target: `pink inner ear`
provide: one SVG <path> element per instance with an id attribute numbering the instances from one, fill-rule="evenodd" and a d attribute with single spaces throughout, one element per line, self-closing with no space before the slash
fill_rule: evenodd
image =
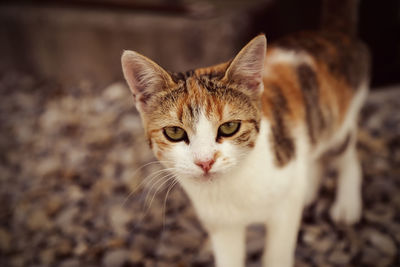
<path id="1" fill-rule="evenodd" d="M 245 46 L 234 59 L 231 64 L 227 71 L 228 76 L 232 81 L 237 82 L 244 85 L 254 93 L 259 93 L 258 89 L 259 89 L 262 82 L 262 74 L 264 66 L 265 57 L 266 51 L 266 40 L 264 36 L 258 36 Z"/>
<path id="2" fill-rule="evenodd" d="M 144 78 L 142 73 L 145 71 L 146 67 L 143 63 L 143 59 L 134 52 L 125 52 L 122 57 L 122 66 L 124 75 L 130 89 L 135 96 L 139 94 L 144 92 L 146 88 L 145 83 L 143 83 L 143 78 Z"/>
<path id="3" fill-rule="evenodd" d="M 168 73 L 155 63 L 149 59 L 135 52 L 131 51 L 125 51 L 122 56 L 122 66 L 124 75 L 127 82 L 131 91 L 134 95 L 137 100 L 145 104 L 151 95 L 164 88 L 168 82 Z"/>

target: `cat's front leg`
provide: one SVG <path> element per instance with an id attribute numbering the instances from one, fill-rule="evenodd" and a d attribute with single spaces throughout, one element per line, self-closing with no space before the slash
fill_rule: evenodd
<path id="1" fill-rule="evenodd" d="M 267 228 L 267 232 L 265 249 L 263 257 L 263 267 L 289 267 L 293 266 L 294 260 L 294 255 L 300 223 L 303 206 L 303 201 L 299 198 L 291 201 L 286 200 L 277 208 L 275 213 L 271 214 L 271 217 L 266 224 Z"/>
<path id="2" fill-rule="evenodd" d="M 245 226 L 227 226 L 225 227 L 218 227 L 208 231 L 210 236 L 213 248 L 215 262 L 217 267 L 243 267 L 245 264 Z"/>

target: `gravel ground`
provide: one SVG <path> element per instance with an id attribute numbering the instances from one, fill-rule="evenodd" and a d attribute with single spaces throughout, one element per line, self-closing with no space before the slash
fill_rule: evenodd
<path id="1" fill-rule="evenodd" d="M 62 88 L 52 83 L 37 81 L 33 77 L 10 73 L 0 75 L 0 266 L 60 266 L 64 267 L 85 266 L 126 266 L 213 266 L 208 238 L 197 219 L 190 203 L 180 187 L 166 181 L 144 139 L 140 119 L 133 106 L 133 100 L 124 84 L 115 84 L 103 89 L 96 88 L 86 81 L 77 88 Z M 400 266 L 400 111 L 400 88 L 371 94 L 362 115 L 358 147 L 365 175 L 363 186 L 364 209 L 362 221 L 353 227 L 335 226 L 329 218 L 328 211 L 334 195 L 335 181 L 333 172 L 326 178 L 317 203 L 305 211 L 296 254 L 296 266 Z M 256 226 L 249 229 L 248 238 L 248 266 L 259 266 L 263 243 L 264 229 Z"/>

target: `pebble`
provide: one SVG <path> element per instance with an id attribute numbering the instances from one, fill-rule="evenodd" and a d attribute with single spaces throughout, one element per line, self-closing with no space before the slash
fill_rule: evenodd
<path id="1" fill-rule="evenodd" d="M 340 266 L 344 266 L 348 264 L 349 262 L 349 255 L 342 251 L 334 250 L 329 256 L 328 260 L 332 263 Z"/>
<path id="2" fill-rule="evenodd" d="M 128 250 L 122 249 L 116 249 L 118 250 L 113 250 L 107 251 L 102 260 L 102 263 L 104 267 L 121 267 L 130 260 L 130 253 Z"/>
<path id="3" fill-rule="evenodd" d="M 393 256 L 396 254 L 397 250 L 396 245 L 392 239 L 388 236 L 387 235 L 372 228 L 369 228 L 364 231 L 364 234 L 366 237 L 372 244 L 374 246 L 379 250 L 385 254 L 389 256 Z"/>
<path id="4" fill-rule="evenodd" d="M 156 254 L 158 258 L 159 257 L 160 257 L 164 259 L 174 259 L 178 257 L 183 254 L 183 248 L 185 248 L 184 246 L 180 246 L 176 244 L 172 244 L 162 243 L 158 246 Z"/>
<path id="5" fill-rule="evenodd" d="M 56 221 L 57 226 L 61 228 L 66 234 L 71 233 L 73 233 L 75 223 L 74 220 L 79 213 L 80 211 L 78 207 L 76 206 L 67 206 L 69 207 L 65 209 L 57 216 Z"/>
<path id="6" fill-rule="evenodd" d="M 46 206 L 46 208 L 45 209 L 48 216 L 53 216 L 59 212 L 60 211 L 63 204 L 63 201 L 61 197 L 57 196 L 53 196 L 47 201 Z"/>
<path id="7" fill-rule="evenodd" d="M 325 237 L 318 240 L 316 240 L 315 244 L 314 242 L 312 247 L 317 251 L 317 252 L 322 254 L 327 252 L 333 245 L 332 240 L 327 237 Z"/>
<path id="8" fill-rule="evenodd" d="M 380 261 L 382 257 L 382 254 L 377 250 L 369 246 L 365 246 L 363 250 L 362 251 L 361 264 L 364 264 L 368 266 L 374 265 L 375 266 L 379 266 L 378 264 Z"/>
<path id="9" fill-rule="evenodd" d="M 60 267 L 80 267 L 81 265 L 79 260 L 77 259 L 68 259 L 64 261 L 60 264 Z"/>
<path id="10" fill-rule="evenodd" d="M 46 265 L 47 266 L 51 265 L 54 262 L 55 258 L 55 253 L 54 249 L 50 248 L 48 248 L 46 249 L 41 251 L 39 256 L 42 264 Z"/>
<path id="11" fill-rule="evenodd" d="M 44 210 L 39 209 L 33 211 L 28 218 L 27 222 L 27 226 L 31 231 L 35 231 L 44 230 L 51 228 L 52 224 L 52 223 L 48 217 Z"/>
<path id="12" fill-rule="evenodd" d="M 5 230 L 4 228 L 0 228 L 0 251 L 5 252 L 7 252 L 11 250 L 11 245 L 12 247 L 11 241 L 12 239 L 10 233 Z"/>
<path id="13" fill-rule="evenodd" d="M 303 235 L 303 241 L 308 245 L 315 245 L 315 243 L 317 240 L 319 236 L 321 231 L 319 227 L 317 226 L 309 226 L 305 228 Z"/>
<path id="14" fill-rule="evenodd" d="M 120 82 L 109 85 L 103 92 L 103 95 L 106 100 L 113 101 L 122 99 L 127 97 L 130 96 L 129 89 L 126 85 Z"/>
<path id="15" fill-rule="evenodd" d="M 111 225 L 112 228 L 115 234 L 119 236 L 125 236 L 127 233 L 127 226 L 128 222 L 132 221 L 132 213 L 128 212 L 129 211 L 120 206 L 122 205 L 119 205 L 115 206 L 110 209 L 109 218 Z"/>
<path id="16" fill-rule="evenodd" d="M 88 251 L 88 245 L 84 242 L 82 241 L 78 243 L 75 247 L 73 251 L 74 254 L 78 256 L 80 256 L 84 254 Z"/>

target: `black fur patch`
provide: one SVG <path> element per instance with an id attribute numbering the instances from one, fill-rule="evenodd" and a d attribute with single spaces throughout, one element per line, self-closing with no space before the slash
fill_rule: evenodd
<path id="1" fill-rule="evenodd" d="M 272 104 L 272 113 L 273 121 L 271 129 L 272 131 L 271 137 L 277 165 L 281 167 L 287 164 L 295 155 L 295 148 L 293 140 L 289 132 L 285 123 L 285 114 L 289 112 L 287 101 L 282 92 L 279 86 L 275 85 L 270 87 L 271 90 L 274 90 L 275 94 Z"/>
<path id="2" fill-rule="evenodd" d="M 323 161 L 327 161 L 333 158 L 335 158 L 341 155 L 346 151 L 349 146 L 349 145 L 352 140 L 352 134 L 350 133 L 348 133 L 344 139 L 343 141 L 333 148 L 324 153 L 321 157 L 322 162 Z"/>
<path id="3" fill-rule="evenodd" d="M 321 32 L 316 35 L 315 33 L 307 32 L 300 32 L 281 39 L 274 44 L 280 48 L 308 53 L 313 56 L 319 61 L 327 65 L 330 72 L 336 76 L 343 77 L 352 88 L 356 89 L 364 80 L 368 79 L 370 64 L 369 52 L 365 45 L 358 41 L 339 33 L 327 32 Z"/>
<path id="4" fill-rule="evenodd" d="M 316 74 L 312 68 L 306 64 L 302 64 L 297 67 L 296 71 L 302 91 L 305 106 L 306 118 L 306 122 L 308 130 L 309 137 L 312 144 L 315 144 L 320 133 L 325 127 L 325 122 L 320 108 L 319 97 L 319 87 L 317 78 Z"/>

